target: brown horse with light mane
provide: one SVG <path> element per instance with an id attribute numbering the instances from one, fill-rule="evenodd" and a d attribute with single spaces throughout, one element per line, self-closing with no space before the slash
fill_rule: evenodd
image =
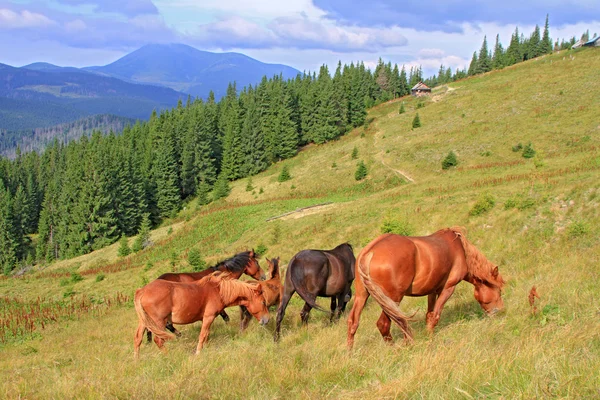
<path id="1" fill-rule="evenodd" d="M 283 286 L 281 282 L 279 267 L 279 257 L 270 260 L 266 259 L 269 266 L 269 280 L 259 282 L 262 288 L 263 295 L 265 299 L 267 307 L 270 307 L 275 305 L 279 305 L 281 298 L 281 294 L 283 290 Z M 244 307 L 240 307 L 241 311 L 241 321 L 240 326 L 242 331 L 246 329 L 251 319 L 251 316 Z"/>
<path id="2" fill-rule="evenodd" d="M 392 320 L 399 326 L 406 340 L 412 341 L 412 334 L 408 322 L 411 318 L 402 313 L 397 305 L 406 296 L 428 296 L 428 309 L 426 319 L 428 330 L 432 333 L 439 320 L 443 306 L 453 293 L 457 284 L 464 280 L 474 285 L 476 299 L 489 316 L 503 309 L 504 305 L 501 295 L 501 290 L 505 282 L 494 265 L 473 245 L 466 239 L 464 227 L 453 227 L 440 230 L 428 236 L 420 237 L 409 237 L 392 234 L 381 235 L 366 246 L 359 254 L 356 265 L 356 297 L 348 319 L 347 347 L 352 348 L 361 313 L 369 296 L 371 294 L 384 310 L 377 322 L 377 326 L 385 341 L 391 342 L 390 326 Z"/>
<path id="3" fill-rule="evenodd" d="M 266 276 L 258 263 L 254 250 L 237 253 L 236 255 L 202 271 L 198 272 L 174 273 L 166 273 L 156 278 L 159 279 L 176 282 L 193 282 L 201 279 L 217 271 L 229 272 L 232 279 L 238 279 L 242 274 L 246 274 L 257 280 L 264 280 Z M 179 336 L 180 334 L 170 323 L 165 328 Z M 230 319 L 227 313 L 223 310 L 220 315 L 227 323 Z M 148 341 L 151 341 L 151 333 L 148 333 Z"/>
<path id="4" fill-rule="evenodd" d="M 256 283 L 252 284 L 230 279 L 227 275 L 219 272 L 199 280 L 189 283 L 172 282 L 163 280 L 156 280 L 136 291 L 134 303 L 139 320 L 139 324 L 134 339 L 134 357 L 139 358 L 139 350 L 145 330 L 148 330 L 154 334 L 154 341 L 161 350 L 165 341 L 174 338 L 174 334 L 165 330 L 167 323 L 188 324 L 203 320 L 196 351 L 197 355 L 207 340 L 211 324 L 219 313 L 226 307 L 237 305 L 244 305 L 253 316 L 263 325 L 269 322 L 269 313 L 262 292 L 262 287 Z"/>

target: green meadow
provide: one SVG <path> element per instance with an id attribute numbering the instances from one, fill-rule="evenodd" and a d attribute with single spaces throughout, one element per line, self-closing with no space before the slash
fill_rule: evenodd
<path id="1" fill-rule="evenodd" d="M 201 208 L 192 199 L 183 211 L 151 233 L 152 246 L 128 257 L 117 257 L 118 243 L 84 256 L 39 267 L 17 278 L 0 278 L 0 398 L 255 398 L 259 399 L 322 398 L 600 398 L 600 87 L 600 49 L 586 49 L 553 54 L 436 88 L 424 99 L 405 97 L 371 108 L 366 125 L 331 143 L 305 146 L 295 158 L 278 163 L 259 175 L 234 182 L 228 198 Z M 363 312 L 353 352 L 346 350 L 346 315 L 337 323 L 329 324 L 329 316 L 313 309 L 308 327 L 301 327 L 299 314 L 303 303 L 296 294 L 286 312 L 279 344 L 273 342 L 276 309 L 266 328 L 254 321 L 246 332 L 239 333 L 239 310 L 230 308 L 231 323 L 215 320 L 207 346 L 199 356 L 194 356 L 201 323 L 179 327 L 182 337 L 167 343 L 165 355 L 153 344 L 142 344 L 138 363 L 133 359 L 133 337 L 138 323 L 132 300 L 135 290 L 167 271 L 188 271 L 187 252 L 196 248 L 209 266 L 247 248 L 266 248 L 265 257 L 280 256 L 284 267 L 293 255 L 304 248 L 328 249 L 348 240 L 356 253 L 384 230 L 422 236 L 452 225 L 465 226 L 469 240 L 498 266 L 507 283 L 503 292 L 506 312 L 491 318 L 484 315 L 468 282 L 461 283 L 446 305 L 434 334 L 430 336 L 425 327 L 426 298 L 405 298 L 399 307 L 412 315 L 415 343 L 409 346 L 398 340 L 391 346 L 384 343 L 375 324 L 381 309 L 371 298 Z M 354 175 L 360 160 L 368 167 L 366 178 L 357 182 Z M 452 150 L 459 164 L 443 170 L 442 162 Z M 534 285 L 540 296 L 532 309 L 527 298 Z M 331 202 L 272 220 L 267 219 L 305 207 Z M 292 178 L 280 183 L 277 178 L 285 165 Z M 418 111 L 422 127 L 411 128 Z M 402 335 L 397 327 L 392 328 L 395 339 Z M 318 299 L 327 308 L 329 299 Z M 398 113 L 402 101 L 406 112 Z"/>

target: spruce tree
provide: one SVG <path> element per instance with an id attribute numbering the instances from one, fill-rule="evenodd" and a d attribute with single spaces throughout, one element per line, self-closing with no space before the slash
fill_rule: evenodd
<path id="1" fill-rule="evenodd" d="M 404 101 L 402 101 L 399 109 L 399 114 L 401 114 L 405 113 Z"/>
<path id="2" fill-rule="evenodd" d="M 447 155 L 442 161 L 442 169 L 444 169 L 445 170 L 457 165 L 458 161 L 456 155 L 453 151 L 450 151 Z"/>
<path id="3" fill-rule="evenodd" d="M 511 41 L 509 46 L 506 52 L 506 65 L 509 66 L 522 61 L 523 59 L 523 52 L 521 46 L 520 37 L 518 27 L 515 30 L 515 31 L 511 37 Z"/>
<path id="4" fill-rule="evenodd" d="M 418 112 L 416 114 L 412 122 L 412 128 L 418 128 L 422 126 L 421 123 Z"/>
<path id="5" fill-rule="evenodd" d="M 356 159 L 358 155 L 358 148 L 355 146 L 353 149 L 352 154 L 351 152 L 351 157 L 352 159 Z"/>
<path id="6" fill-rule="evenodd" d="M 541 53 L 544 54 L 548 54 L 552 53 L 552 39 L 550 38 L 549 31 L 549 17 L 547 13 L 542 39 L 541 48 Z"/>
<path id="7" fill-rule="evenodd" d="M 198 186 L 197 193 L 197 202 L 199 206 L 202 206 L 210 203 L 210 201 L 211 201 L 209 197 L 211 189 L 211 187 L 206 181 L 202 181 Z"/>
<path id="8" fill-rule="evenodd" d="M 227 178 L 227 174 L 223 171 L 219 176 L 213 188 L 213 200 L 217 200 L 228 196 L 231 190 L 229 186 L 229 182 Z"/>
<path id="9" fill-rule="evenodd" d="M 500 69 L 504 67 L 504 60 L 505 56 L 504 51 L 499 39 L 499 33 L 496 37 L 496 42 L 494 48 L 494 52 L 492 61 L 492 65 L 494 69 Z"/>
<path id="10" fill-rule="evenodd" d="M 119 241 L 118 256 L 120 257 L 124 257 L 130 254 L 131 250 L 128 244 L 128 240 L 126 236 L 124 234 Z"/>
<path id="11" fill-rule="evenodd" d="M 474 52 L 468 70 L 468 75 L 470 76 L 474 75 L 478 73 L 478 63 L 477 54 L 478 53 Z"/>
<path id="12" fill-rule="evenodd" d="M 141 224 L 136 238 L 132 246 L 133 252 L 138 252 L 150 246 L 151 244 L 150 237 L 150 233 L 151 225 L 149 213 L 145 213 L 142 218 Z"/>
<path id="13" fill-rule="evenodd" d="M 359 181 L 363 179 L 367 176 L 368 171 L 366 166 L 362 160 L 357 164 L 357 168 L 355 172 L 355 180 Z"/>
<path id="14" fill-rule="evenodd" d="M 492 64 L 489 56 L 487 44 L 487 39 L 485 35 L 483 42 L 479 52 L 477 65 L 475 74 L 479 74 L 489 72 L 492 68 Z"/>
<path id="15" fill-rule="evenodd" d="M 15 267 L 17 263 L 18 241 L 17 234 L 15 230 L 12 200 L 9 192 L 0 181 L 0 265 L 5 275 L 8 275 Z"/>
<path id="16" fill-rule="evenodd" d="M 289 180 L 292 178 L 289 172 L 288 167 L 287 165 L 284 165 L 278 177 L 278 182 L 284 182 Z"/>

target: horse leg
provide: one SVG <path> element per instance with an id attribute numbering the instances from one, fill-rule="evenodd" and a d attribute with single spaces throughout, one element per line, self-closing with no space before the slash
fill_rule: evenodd
<path id="1" fill-rule="evenodd" d="M 226 310 L 224 310 L 219 313 L 221 314 L 219 314 L 226 323 L 230 321 L 230 317 L 228 315 L 225 311 Z"/>
<path id="2" fill-rule="evenodd" d="M 433 327 L 435 326 L 434 319 L 434 314 L 433 312 L 434 308 L 438 295 L 438 293 L 433 293 L 428 295 L 428 307 L 426 317 L 426 321 L 427 327 L 430 333 L 433 333 Z"/>
<path id="3" fill-rule="evenodd" d="M 135 359 L 139 359 L 139 352 L 140 346 L 143 340 L 144 331 L 146 330 L 145 326 L 140 322 L 136 331 L 136 333 L 134 339 L 134 355 Z"/>
<path id="4" fill-rule="evenodd" d="M 302 323 L 302 325 L 307 325 L 310 312 L 312 308 L 309 304 L 305 302 L 305 304 L 300 314 Z"/>
<path id="5" fill-rule="evenodd" d="M 155 335 L 154 336 L 154 341 L 155 343 L 158 347 L 160 351 L 164 354 L 166 353 L 166 348 L 165 350 L 164 345 L 165 341 L 164 340 Z"/>
<path id="6" fill-rule="evenodd" d="M 147 338 L 147 342 L 150 343 L 152 342 L 152 332 L 150 330 L 146 330 Z"/>
<path id="7" fill-rule="evenodd" d="M 354 337 L 359 325 L 360 315 L 362 311 L 366 304 L 369 294 L 365 287 L 360 278 L 355 280 L 355 291 L 356 291 L 354 303 L 349 315 L 348 322 L 347 346 L 350 351 L 353 347 L 354 341 Z"/>
<path id="8" fill-rule="evenodd" d="M 285 311 L 290 300 L 295 291 L 293 288 L 289 288 L 285 287 L 281 302 L 278 308 L 276 320 L 276 328 L 274 334 L 274 341 L 277 342 L 280 337 L 280 333 L 281 323 L 285 314 Z"/>
<path id="9" fill-rule="evenodd" d="M 441 314 L 442 309 L 446 302 L 454 292 L 456 285 L 452 285 L 454 286 L 445 287 L 440 293 L 435 303 L 433 314 L 430 320 L 428 320 L 427 325 L 429 331 L 432 332 L 439 321 Z"/>
<path id="10" fill-rule="evenodd" d="M 240 306 L 240 327 L 241 331 L 244 331 L 247 327 L 251 320 L 252 316 L 248 311 L 246 307 L 242 306 Z"/>
<path id="11" fill-rule="evenodd" d="M 331 309 L 330 323 L 332 323 L 334 318 L 336 307 L 336 298 L 337 297 L 333 296 L 331 298 L 331 302 L 330 311 Z"/>
<path id="12" fill-rule="evenodd" d="M 165 327 L 168 330 L 173 333 L 178 337 L 182 336 L 181 335 L 181 332 L 176 329 L 173 325 L 171 321 L 167 321 L 167 323 Z"/>
<path id="13" fill-rule="evenodd" d="M 377 322 L 377 326 L 385 342 L 392 344 L 393 340 L 390 330 L 391 325 L 391 321 L 389 317 L 383 312 L 382 312 Z"/>
<path id="14" fill-rule="evenodd" d="M 215 316 L 214 315 L 204 316 L 202 323 L 201 331 L 199 337 L 198 346 L 197 344 L 196 354 L 200 354 L 199 353 L 202 349 L 208 338 L 210 327 L 215 318 Z"/>

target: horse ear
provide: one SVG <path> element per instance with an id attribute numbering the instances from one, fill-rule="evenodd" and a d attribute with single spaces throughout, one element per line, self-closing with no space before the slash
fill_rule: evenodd
<path id="1" fill-rule="evenodd" d="M 263 285 L 259 284 L 257 285 L 255 291 L 256 289 L 257 294 L 259 294 L 259 295 L 263 293 L 262 286 Z"/>
<path id="2" fill-rule="evenodd" d="M 499 271 L 497 266 L 493 269 L 492 274 L 492 276 L 495 278 L 497 278 L 499 274 Z"/>

